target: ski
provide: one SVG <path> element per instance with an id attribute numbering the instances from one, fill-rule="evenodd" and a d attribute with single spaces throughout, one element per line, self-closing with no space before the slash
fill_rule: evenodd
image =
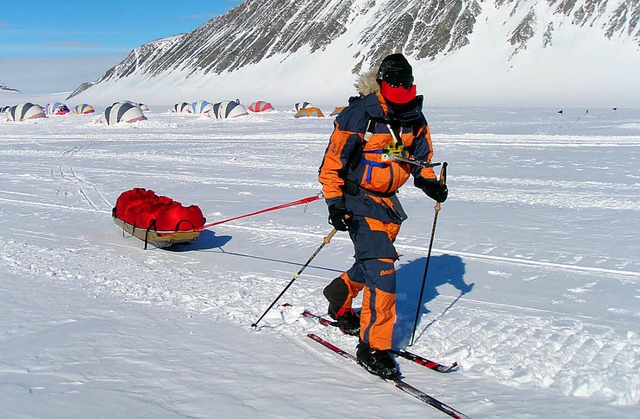
<path id="1" fill-rule="evenodd" d="M 463 419 L 470 419 L 469 416 L 462 413 L 433 397 L 421 390 L 407 383 L 401 378 L 393 380 L 389 380 L 379 376 L 373 375 L 385 381 L 393 383 L 395 387 L 410 395 L 418 400 L 431 406 L 454 418 Z M 337 354 L 357 364 L 357 358 L 352 354 L 338 347 L 318 336 L 314 334 L 307 334 L 307 337 L 317 342 Z"/>
<path id="2" fill-rule="evenodd" d="M 402 349 L 397 351 L 391 351 L 396 355 L 415 363 L 440 373 L 447 373 L 457 371 L 458 367 L 457 361 L 449 365 L 442 364 L 428 359 L 408 351 Z M 338 327 L 338 323 L 332 320 L 315 314 L 307 310 L 302 313 L 303 317 L 314 318 L 323 326 L 331 326 Z"/>
<path id="3" fill-rule="evenodd" d="M 395 354 L 401 357 L 418 364 L 435 371 L 442 373 L 446 373 L 453 372 L 458 370 L 458 366 L 457 362 L 453 362 L 452 364 L 448 365 L 442 364 L 435 361 L 430 360 L 421 356 L 402 349 L 397 351 L 391 351 Z"/>

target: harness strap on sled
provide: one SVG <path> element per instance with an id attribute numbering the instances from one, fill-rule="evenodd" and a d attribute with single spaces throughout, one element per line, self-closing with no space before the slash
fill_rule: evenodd
<path id="1" fill-rule="evenodd" d="M 156 221 L 154 218 L 150 223 L 148 228 L 146 229 L 145 234 L 145 238 L 144 242 L 145 242 L 144 250 L 147 250 L 148 244 L 148 240 L 149 232 L 150 232 L 152 228 L 157 231 L 156 228 Z M 134 232 L 135 230 L 135 225 L 134 227 Z"/>

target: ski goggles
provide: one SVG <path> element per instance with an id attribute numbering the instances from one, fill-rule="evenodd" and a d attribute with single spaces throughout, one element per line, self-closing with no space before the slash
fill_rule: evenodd
<path id="1" fill-rule="evenodd" d="M 414 77 L 409 73 L 405 73 L 391 72 L 382 74 L 382 81 L 384 81 L 392 87 L 396 88 L 400 86 L 405 87 L 403 88 L 409 89 L 413 85 Z"/>

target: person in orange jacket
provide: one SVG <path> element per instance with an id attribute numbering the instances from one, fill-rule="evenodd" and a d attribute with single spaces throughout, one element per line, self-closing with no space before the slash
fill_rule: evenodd
<path id="1" fill-rule="evenodd" d="M 360 341 L 357 347 L 357 361 L 370 372 L 388 379 L 396 379 L 401 375 L 391 352 L 393 331 L 396 315 L 396 287 L 395 264 L 398 254 L 393 244 L 403 221 L 408 218 L 395 193 L 412 175 L 415 185 L 436 201 L 444 202 L 448 195 L 447 187 L 439 183 L 431 165 L 433 151 L 430 130 L 422 111 L 423 97 L 417 96 L 411 66 L 404 56 L 396 53 L 385 57 L 377 68 L 360 77 L 356 85 L 361 96 L 350 99 L 349 104 L 335 119 L 333 132 L 319 169 L 319 179 L 329 212 L 329 221 L 337 230 L 348 231 L 355 248 L 355 264 L 326 286 L 323 293 L 329 302 L 328 314 L 336 320 L 344 333 L 359 336 Z M 360 316 L 352 309 L 352 300 L 363 290 L 362 307 Z"/>

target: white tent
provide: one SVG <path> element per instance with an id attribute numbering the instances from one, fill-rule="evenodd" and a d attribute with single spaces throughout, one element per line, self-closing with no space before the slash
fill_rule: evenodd
<path id="1" fill-rule="evenodd" d="M 70 111 L 66 104 L 59 102 L 55 102 L 47 104 L 45 110 L 47 115 L 64 115 L 70 112 Z"/>
<path id="2" fill-rule="evenodd" d="M 178 113 L 187 113 L 190 106 L 190 104 L 186 102 L 180 102 L 182 103 L 177 103 L 172 106 L 171 108 L 171 112 Z"/>
<path id="3" fill-rule="evenodd" d="M 189 114 L 190 113 L 197 114 L 209 114 L 213 109 L 213 104 L 205 100 L 200 100 L 202 101 L 193 102 L 188 109 Z"/>
<path id="4" fill-rule="evenodd" d="M 130 102 L 124 102 L 120 103 L 116 103 L 106 108 L 101 118 L 102 122 L 107 125 L 114 125 L 122 122 L 131 123 L 147 119 L 140 107 Z"/>
<path id="5" fill-rule="evenodd" d="M 249 114 L 248 113 L 244 106 L 237 101 L 223 101 L 225 102 L 216 103 L 213 108 L 214 112 L 210 116 L 214 117 L 217 119 L 222 119 L 233 118 L 241 116 L 245 116 Z"/>
<path id="6" fill-rule="evenodd" d="M 311 103 L 307 102 L 298 102 L 294 104 L 293 111 L 297 112 L 301 110 L 299 109 L 303 109 L 309 107 L 313 107 L 313 105 Z"/>
<path id="7" fill-rule="evenodd" d="M 46 117 L 45 113 L 42 107 L 39 105 L 28 102 L 9 107 L 10 108 L 6 111 L 7 117 L 7 121 L 13 121 L 17 122 L 42 118 Z"/>

